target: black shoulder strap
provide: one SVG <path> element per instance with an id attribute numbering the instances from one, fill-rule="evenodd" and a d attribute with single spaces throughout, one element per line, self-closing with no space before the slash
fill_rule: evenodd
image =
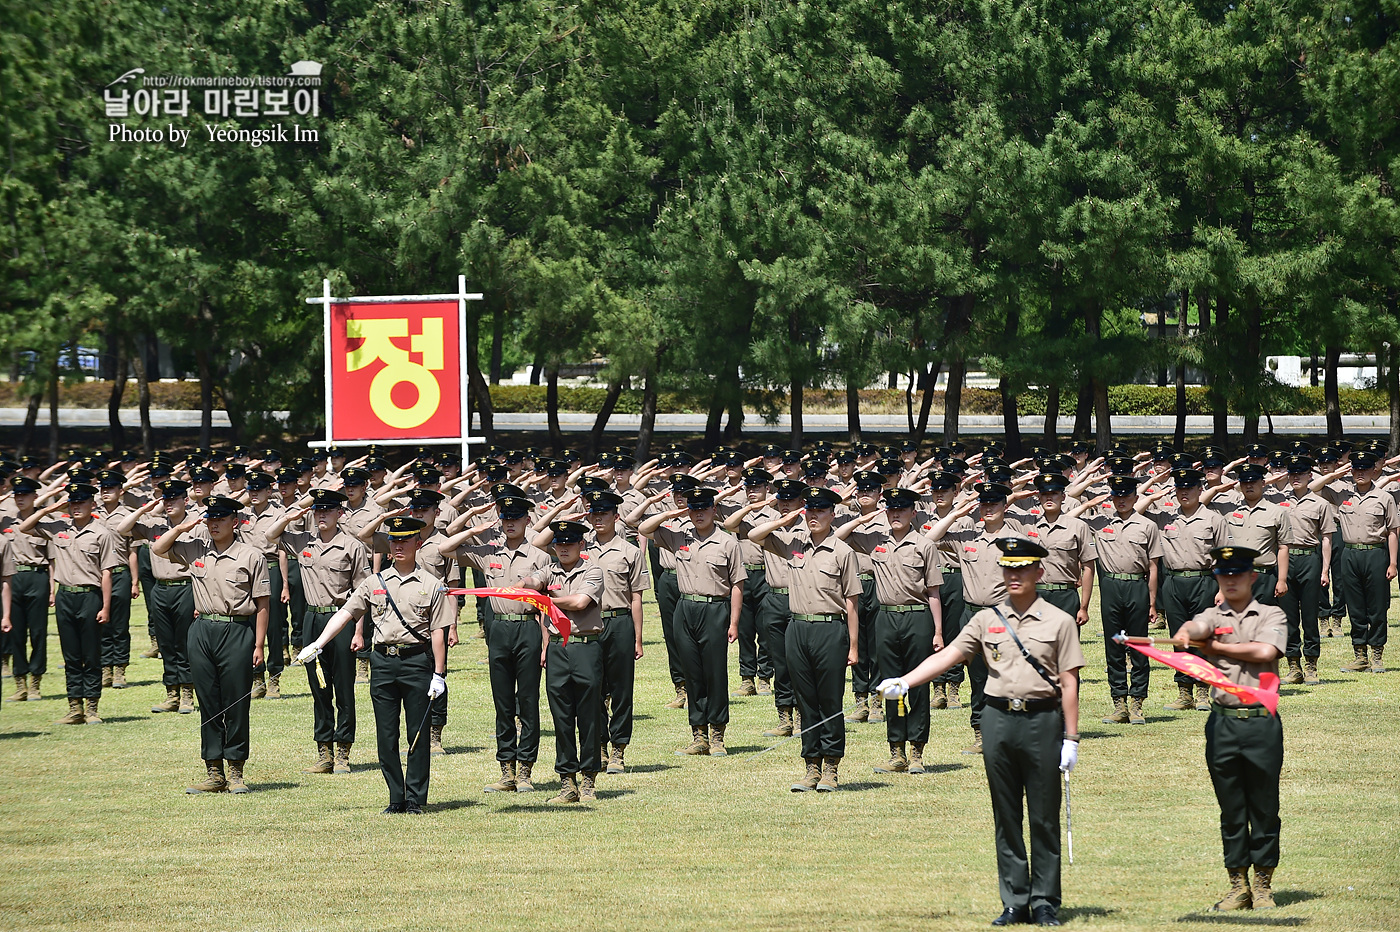
<path id="1" fill-rule="evenodd" d="M 421 643 L 430 643 L 430 638 L 423 636 L 406 622 L 389 591 L 381 573 L 376 573 L 375 577 L 384 591 L 388 605 L 393 610 L 401 625 L 409 634 Z"/>
<path id="2" fill-rule="evenodd" d="M 993 610 L 1012 638 L 1024 658 L 1040 677 L 1053 687 L 1057 699 L 1061 696 L 1061 688 L 1045 669 L 1030 653 L 1025 647 L 999 607 L 993 606 Z"/>

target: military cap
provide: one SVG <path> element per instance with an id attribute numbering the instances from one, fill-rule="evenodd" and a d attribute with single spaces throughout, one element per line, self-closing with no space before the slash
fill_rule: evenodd
<path id="1" fill-rule="evenodd" d="M 1266 470 L 1263 465 L 1250 463 L 1245 463 L 1237 471 L 1237 475 L 1240 482 L 1245 483 L 1264 481 L 1266 474 Z"/>
<path id="2" fill-rule="evenodd" d="M 524 458 L 522 453 L 518 450 L 507 450 L 504 456 L 504 462 L 508 465 L 518 464 L 522 462 Z"/>
<path id="3" fill-rule="evenodd" d="M 903 471 L 904 467 L 902 462 L 897 458 L 887 458 L 877 461 L 873 466 L 874 471 L 885 477 L 900 475 Z"/>
<path id="4" fill-rule="evenodd" d="M 481 467 L 481 471 L 489 481 L 496 482 L 505 480 L 509 474 L 508 468 L 500 463 L 490 462 Z"/>
<path id="5" fill-rule="evenodd" d="M 995 540 L 995 544 L 1002 553 L 997 563 L 1004 567 L 1022 567 L 1037 564 L 1048 555 L 1048 550 L 1043 546 L 1025 537 L 1007 536 Z"/>
<path id="6" fill-rule="evenodd" d="M 775 497 L 781 500 L 792 500 L 801 498 L 809 487 L 805 482 L 788 478 L 782 478 L 774 481 Z"/>
<path id="7" fill-rule="evenodd" d="M 213 470 L 203 466 L 199 466 L 190 470 L 189 474 L 191 483 L 195 483 L 206 484 L 218 481 L 218 475 Z"/>
<path id="8" fill-rule="evenodd" d="M 1318 464 L 1331 463 L 1335 463 L 1339 461 L 1340 457 L 1339 451 L 1332 447 L 1328 446 L 1318 451 L 1316 457 Z"/>
<path id="9" fill-rule="evenodd" d="M 839 451 L 835 455 L 835 461 L 839 464 L 855 463 L 857 458 L 856 453 L 852 450 L 847 449 Z"/>
<path id="10" fill-rule="evenodd" d="M 188 491 L 188 484 L 180 480 L 168 479 L 157 484 L 156 488 L 160 493 L 163 499 L 174 499 L 182 497 L 186 495 Z"/>
<path id="11" fill-rule="evenodd" d="M 744 469 L 742 477 L 744 485 L 749 486 L 756 486 L 769 484 L 772 480 L 772 475 L 765 469 L 759 466 L 755 466 Z"/>
<path id="12" fill-rule="evenodd" d="M 299 478 L 299 474 L 297 470 L 291 467 L 282 467 L 276 470 L 275 478 L 278 485 L 289 484 L 296 484 Z"/>
<path id="13" fill-rule="evenodd" d="M 943 462 L 943 467 L 945 471 L 960 476 L 964 475 L 970 470 L 965 460 L 955 457 L 951 457 Z"/>
<path id="14" fill-rule="evenodd" d="M 503 456 L 505 451 L 498 445 L 491 444 L 487 447 L 483 454 L 484 457 L 491 458 L 498 458 Z"/>
<path id="15" fill-rule="evenodd" d="M 1346 440 L 1337 440 L 1332 443 L 1332 446 L 1336 449 L 1338 453 L 1344 454 L 1352 452 L 1353 447 L 1353 442 Z"/>
<path id="16" fill-rule="evenodd" d="M 370 478 L 370 474 L 369 470 L 359 467 L 350 467 L 343 470 L 340 475 L 344 485 L 348 486 L 361 485 L 367 484 Z"/>
<path id="17" fill-rule="evenodd" d="M 264 450 L 259 458 L 265 462 L 281 462 L 281 454 L 279 450 L 269 448 Z"/>
<path id="18" fill-rule="evenodd" d="M 96 476 L 97 483 L 100 488 L 106 488 L 121 487 L 125 485 L 125 476 L 120 470 L 112 469 L 103 469 Z"/>
<path id="19" fill-rule="evenodd" d="M 967 446 L 963 443 L 958 441 L 954 441 L 948 444 L 946 448 L 949 454 L 960 459 L 965 458 L 967 451 Z"/>
<path id="20" fill-rule="evenodd" d="M 454 466 L 460 466 L 462 462 L 461 454 L 456 452 L 449 451 L 447 452 L 441 452 L 436 455 L 436 461 L 439 467 Z"/>
<path id="21" fill-rule="evenodd" d="M 961 481 L 959 476 L 951 472 L 944 470 L 931 470 L 926 475 L 932 489 L 950 489 L 958 487 Z"/>
<path id="22" fill-rule="evenodd" d="M 324 449 L 320 448 L 313 448 L 310 453 L 309 459 L 313 462 L 323 462 L 328 459 L 328 455 Z"/>
<path id="23" fill-rule="evenodd" d="M 413 474 L 416 481 L 426 484 L 435 484 L 440 482 L 442 478 L 442 472 L 433 466 L 419 466 L 413 470 Z"/>
<path id="24" fill-rule="evenodd" d="M 331 444 L 324 448 L 330 458 L 343 457 L 346 455 L 337 444 Z"/>
<path id="25" fill-rule="evenodd" d="M 506 497 L 523 498 L 529 498 L 519 486 L 506 482 L 497 482 L 492 485 L 490 489 L 493 499 L 499 500 Z"/>
<path id="26" fill-rule="evenodd" d="M 309 494 L 313 501 L 313 509 L 341 508 L 348 499 L 346 495 L 340 491 L 324 488 L 313 488 Z"/>
<path id="27" fill-rule="evenodd" d="M 408 506 L 412 509 L 420 509 L 435 508 L 446 498 L 441 492 L 424 488 L 411 489 L 408 495 Z"/>
<path id="28" fill-rule="evenodd" d="M 688 474 L 680 474 L 671 478 L 672 491 L 686 494 L 700 486 L 700 481 L 695 477 Z"/>
<path id="29" fill-rule="evenodd" d="M 597 476 L 582 476 L 576 484 L 578 489 L 582 492 L 586 493 L 596 491 L 606 491 L 611 488 L 607 480 Z"/>
<path id="30" fill-rule="evenodd" d="M 366 468 L 372 472 L 381 471 L 387 471 L 389 467 L 388 462 L 383 457 L 373 456 L 369 456 L 366 460 Z"/>
<path id="31" fill-rule="evenodd" d="M 11 482 L 11 487 L 14 494 L 18 495 L 35 493 L 41 489 L 42 485 L 38 480 L 25 476 L 15 476 Z"/>
<path id="32" fill-rule="evenodd" d="M 570 473 L 569 465 L 564 460 L 547 460 L 544 469 L 547 476 L 556 477 L 566 476 Z"/>
<path id="33" fill-rule="evenodd" d="M 1289 474 L 1304 474 L 1311 473 L 1314 468 L 1314 463 L 1312 459 L 1304 455 L 1293 455 L 1288 458 L 1286 465 L 1287 470 Z"/>
<path id="34" fill-rule="evenodd" d="M 771 443 L 765 446 L 762 454 L 764 458 L 782 458 L 785 452 L 784 448 L 777 444 Z"/>
<path id="35" fill-rule="evenodd" d="M 1139 481 L 1135 475 L 1110 475 L 1107 479 L 1111 495 L 1116 496 L 1124 496 L 1137 494 L 1139 487 Z"/>
<path id="36" fill-rule="evenodd" d="M 1173 469 L 1190 469 L 1194 467 L 1196 460 L 1191 454 L 1183 453 L 1177 453 L 1172 455 L 1169 461 Z"/>
<path id="37" fill-rule="evenodd" d="M 1252 548 L 1230 545 L 1214 548 L 1209 552 L 1214 562 L 1212 571 L 1214 575 L 1232 575 L 1254 571 L 1254 562 L 1260 557 L 1260 552 Z"/>
<path id="38" fill-rule="evenodd" d="M 591 513 L 602 513 L 616 510 L 623 501 L 623 497 L 611 491 L 604 489 L 586 491 L 583 496 L 588 506 L 587 510 Z"/>
<path id="39" fill-rule="evenodd" d="M 1262 458 L 1270 455 L 1270 451 L 1268 447 L 1259 443 L 1254 443 L 1246 446 L 1245 451 L 1246 456 L 1250 458 Z"/>
<path id="40" fill-rule="evenodd" d="M 247 476 L 247 468 L 246 464 L 238 463 L 233 463 L 228 465 L 225 474 L 226 478 L 231 479 L 238 479 Z"/>
<path id="41" fill-rule="evenodd" d="M 513 495 L 507 495 L 495 499 L 503 519 L 510 520 L 528 517 L 533 511 L 533 502 L 525 497 Z"/>
<path id="42" fill-rule="evenodd" d="M 1119 475 L 1130 476 L 1133 474 L 1136 464 L 1131 457 L 1123 456 L 1119 455 L 1110 457 L 1105 460 L 1105 464 L 1109 469 L 1111 475 Z"/>
<path id="43" fill-rule="evenodd" d="M 227 517 L 237 514 L 243 507 L 239 501 L 225 496 L 210 496 L 203 499 L 202 503 L 205 507 L 207 518 L 214 519 Z"/>
<path id="44" fill-rule="evenodd" d="M 97 477 L 94 471 L 86 468 L 75 468 L 68 471 L 68 475 L 71 481 L 90 483 Z"/>
<path id="45" fill-rule="evenodd" d="M 1077 440 L 1070 443 L 1069 450 L 1071 453 L 1082 454 L 1088 454 L 1092 452 L 1093 446 L 1087 441 L 1081 440 Z"/>
<path id="46" fill-rule="evenodd" d="M 900 452 L 917 452 L 919 447 L 918 443 L 911 438 L 905 438 L 899 445 Z"/>
<path id="47" fill-rule="evenodd" d="M 985 481 L 974 484 L 974 489 L 978 494 L 978 501 L 982 503 L 1002 503 L 1006 501 L 1012 490 L 1005 484 L 995 482 Z"/>
<path id="48" fill-rule="evenodd" d="M 1351 453 L 1351 463 L 1354 469 L 1366 470 L 1376 467 L 1380 462 L 1379 456 L 1374 452 L 1370 450 L 1357 450 Z"/>
<path id="49" fill-rule="evenodd" d="M 802 495 L 805 508 L 818 510 L 835 507 L 841 500 L 841 496 L 831 489 L 813 487 L 809 486 Z"/>
<path id="50" fill-rule="evenodd" d="M 998 455 L 992 454 L 985 454 L 981 461 L 981 466 L 985 469 L 996 467 L 1008 467 L 1009 463 L 1005 459 Z"/>
<path id="51" fill-rule="evenodd" d="M 885 489 L 880 496 L 887 509 L 895 509 L 914 508 L 918 501 L 918 495 L 911 490 L 902 488 Z"/>
<path id="52" fill-rule="evenodd" d="M 239 444 L 233 447 L 232 453 L 235 457 L 244 456 L 251 456 L 251 452 L 248 446 Z M 122 461 L 126 461 L 126 457 L 124 456 Z"/>
<path id="53" fill-rule="evenodd" d="M 1038 492 L 1047 493 L 1063 492 L 1067 487 L 1070 481 L 1062 473 L 1041 473 L 1035 477 L 1034 482 Z"/>
<path id="54" fill-rule="evenodd" d="M 384 533 L 390 538 L 401 539 L 414 537 L 427 527 L 425 521 L 404 515 L 396 515 L 386 520 L 382 527 Z"/>
<path id="55" fill-rule="evenodd" d="M 1050 464 L 1055 468 L 1059 470 L 1066 470 L 1073 469 L 1076 464 L 1074 457 L 1068 454 L 1063 453 L 1054 455 L 1050 459 Z"/>
<path id="56" fill-rule="evenodd" d="M 1224 454 L 1213 450 L 1209 451 L 1203 451 L 1200 458 L 1201 465 L 1205 468 L 1221 468 L 1225 466 L 1227 462 Z"/>
<path id="57" fill-rule="evenodd" d="M 252 474 L 249 478 L 246 486 L 249 491 L 257 491 L 270 488 L 273 484 L 273 480 L 271 476 L 264 472 L 259 471 Z"/>
<path id="58" fill-rule="evenodd" d="M 612 460 L 612 468 L 616 470 L 632 470 L 635 466 L 635 460 L 631 455 L 614 454 Z"/>
<path id="59" fill-rule="evenodd" d="M 1171 472 L 1171 477 L 1177 489 L 1199 487 L 1204 484 L 1205 476 L 1202 471 L 1192 468 L 1174 468 Z"/>
<path id="60" fill-rule="evenodd" d="M 686 493 L 687 507 L 692 510 L 700 510 L 714 506 L 717 491 L 713 488 L 703 487 L 697 487 Z"/>
<path id="61" fill-rule="evenodd" d="M 22 469 L 33 468 L 41 468 L 43 464 L 35 457 L 31 455 L 26 455 L 19 458 L 19 465 Z"/>
<path id="62" fill-rule="evenodd" d="M 554 534 L 554 543 L 559 544 L 572 544 L 582 542 L 589 529 L 587 525 L 576 521 L 568 520 L 557 520 L 549 523 L 550 528 Z"/>
<path id="63" fill-rule="evenodd" d="M 300 458 L 295 461 L 294 468 L 298 474 L 310 473 L 314 471 L 314 464 L 309 458 Z"/>
<path id="64" fill-rule="evenodd" d="M 94 486 L 85 482 L 71 482 L 65 488 L 69 502 L 75 502 L 88 501 L 93 499 L 98 493 L 98 489 Z"/>
<path id="65" fill-rule="evenodd" d="M 673 460 L 673 465 L 682 466 L 686 466 L 694 464 L 695 460 L 691 454 L 683 450 L 673 452 L 672 456 Z"/>
<path id="66" fill-rule="evenodd" d="M 866 469 L 854 474 L 855 489 L 863 491 L 876 490 L 882 488 L 886 481 L 886 476 L 878 472 Z"/>

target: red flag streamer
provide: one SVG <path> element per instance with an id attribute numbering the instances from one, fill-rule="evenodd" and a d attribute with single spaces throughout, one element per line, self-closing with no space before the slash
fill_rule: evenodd
<path id="1" fill-rule="evenodd" d="M 1178 653 L 1165 651 L 1146 645 L 1135 643 L 1130 639 L 1121 639 L 1132 649 L 1203 682 L 1213 685 L 1247 703 L 1258 703 L 1263 705 L 1271 715 L 1276 714 L 1279 700 L 1279 679 L 1277 675 L 1267 672 L 1260 674 L 1260 687 L 1254 688 L 1235 684 L 1207 660 L 1185 652 Z"/>
<path id="2" fill-rule="evenodd" d="M 534 589 L 514 587 L 488 587 L 465 589 L 449 589 L 448 593 L 455 596 L 494 597 L 524 602 L 539 611 L 545 613 L 559 633 L 564 644 L 568 642 L 571 632 L 571 623 L 568 617 L 556 607 L 548 596 Z"/>

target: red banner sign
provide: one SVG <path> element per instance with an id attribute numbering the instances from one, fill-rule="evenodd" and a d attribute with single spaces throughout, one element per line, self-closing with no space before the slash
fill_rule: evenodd
<path id="1" fill-rule="evenodd" d="M 328 360 L 330 367 L 331 419 L 330 437 L 335 441 L 456 438 L 464 435 L 461 401 L 459 302 L 455 300 L 412 303 L 334 303 L 330 306 Z"/>
<path id="2" fill-rule="evenodd" d="M 1210 662 L 1202 658 L 1186 652 L 1169 652 L 1129 641 L 1126 645 L 1145 655 L 1201 681 L 1237 697 L 1246 704 L 1258 703 L 1263 705 L 1271 715 L 1276 714 L 1279 698 L 1279 678 L 1274 674 L 1265 672 L 1260 675 L 1260 687 L 1254 688 L 1239 685 L 1232 682 Z"/>
<path id="3" fill-rule="evenodd" d="M 549 597 L 533 589 L 509 587 L 488 587 L 467 589 L 449 589 L 449 594 L 459 596 L 494 597 L 520 601 L 546 614 L 566 645 L 572 630 L 570 619 L 560 610 L 556 608 Z"/>

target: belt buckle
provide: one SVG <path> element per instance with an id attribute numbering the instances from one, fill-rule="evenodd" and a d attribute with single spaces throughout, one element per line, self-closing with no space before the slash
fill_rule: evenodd
<path id="1" fill-rule="evenodd" d="M 388 656 L 392 656 L 396 657 L 399 656 L 400 650 L 399 645 L 387 645 L 385 649 L 385 654 Z"/>
<path id="2" fill-rule="evenodd" d="M 1009 700 L 1009 706 L 1012 711 L 1021 712 L 1025 711 L 1025 701 L 1020 698 L 1014 698 Z"/>

